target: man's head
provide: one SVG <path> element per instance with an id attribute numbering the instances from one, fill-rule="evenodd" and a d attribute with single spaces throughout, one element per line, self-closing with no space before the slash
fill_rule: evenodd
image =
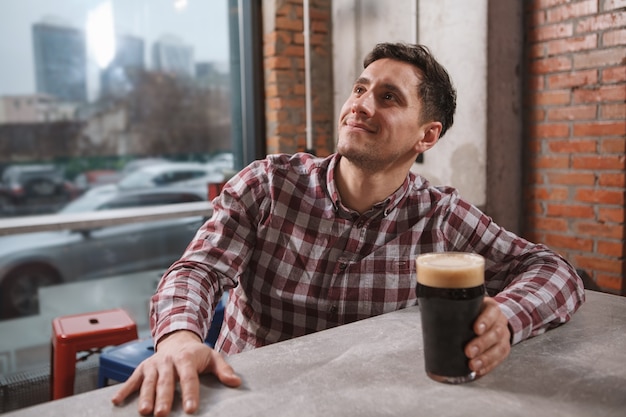
<path id="1" fill-rule="evenodd" d="M 372 172 L 386 172 L 403 178 L 412 165 L 417 155 L 431 148 L 452 123 L 455 105 L 455 93 L 446 71 L 431 57 L 425 47 L 400 44 L 380 44 L 366 57 L 364 69 L 353 85 L 351 93 L 343 105 L 339 116 L 337 152 L 360 169 Z"/>
<path id="2" fill-rule="evenodd" d="M 446 131 L 452 126 L 456 105 L 456 93 L 446 69 L 433 57 L 427 47 L 420 45 L 416 45 L 397 43 L 379 43 L 365 58 L 363 63 L 364 69 L 375 61 L 385 58 L 406 62 L 416 67 L 419 71 L 421 80 L 417 93 L 422 103 L 420 119 L 422 122 L 431 121 L 438 121 L 442 123 L 442 127 L 439 137 L 443 136 Z"/>

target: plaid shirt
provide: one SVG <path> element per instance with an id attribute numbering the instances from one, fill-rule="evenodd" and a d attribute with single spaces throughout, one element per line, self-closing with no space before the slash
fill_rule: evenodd
<path id="1" fill-rule="evenodd" d="M 151 324 L 155 341 L 175 330 L 188 329 L 204 338 L 210 326 L 213 311 L 223 291 L 231 289 L 221 333 L 215 349 L 232 354 L 417 304 L 415 260 L 417 254 L 440 251 L 476 252 L 486 257 L 486 287 L 489 295 L 494 296 L 509 321 L 515 343 L 567 321 L 584 300 L 583 285 L 572 267 L 563 259 L 542 245 L 533 244 L 501 228 L 479 210 L 461 198 L 453 188 L 432 186 L 422 177 L 410 173 L 399 189 L 365 213 L 359 214 L 342 205 L 334 177 L 334 169 L 340 157 L 335 155 L 322 159 L 305 154 L 271 156 L 248 166 L 230 180 L 214 203 L 213 215 L 200 229 L 182 257 L 166 272 L 152 301 Z"/>

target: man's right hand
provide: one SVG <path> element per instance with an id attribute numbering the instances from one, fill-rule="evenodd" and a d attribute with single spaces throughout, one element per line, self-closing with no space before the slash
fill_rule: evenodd
<path id="1" fill-rule="evenodd" d="M 116 405 L 120 405 L 131 394 L 139 390 L 138 410 L 140 414 L 145 415 L 153 414 L 157 417 L 167 416 L 171 410 L 177 381 L 180 381 L 183 408 L 186 413 L 192 413 L 197 410 L 199 403 L 199 393 L 200 387 L 199 374 L 212 373 L 224 384 L 231 387 L 238 387 L 241 383 L 240 377 L 235 374 L 232 368 L 225 360 L 222 355 L 203 343 L 197 335 L 188 331 L 181 330 L 168 335 L 159 342 L 155 354 L 141 363 L 129 378 L 114 395 L 112 402 Z"/>

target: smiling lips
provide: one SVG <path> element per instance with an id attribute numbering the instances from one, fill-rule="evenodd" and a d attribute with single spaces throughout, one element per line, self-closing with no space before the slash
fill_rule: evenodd
<path id="1" fill-rule="evenodd" d="M 369 133 L 375 133 L 376 131 L 375 129 L 364 123 L 352 120 L 346 120 L 345 125 L 350 128 L 353 129 L 363 130 Z"/>

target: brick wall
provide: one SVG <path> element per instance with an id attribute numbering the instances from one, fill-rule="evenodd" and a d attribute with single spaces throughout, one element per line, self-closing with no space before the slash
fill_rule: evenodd
<path id="1" fill-rule="evenodd" d="M 306 151 L 305 75 L 305 55 L 303 12 L 303 0 L 276 0 L 274 21 L 275 25 L 274 30 L 264 35 L 264 53 L 267 137 L 267 153 Z M 332 84 L 331 21 L 330 0 L 310 0 L 309 5 L 311 55 L 312 128 L 313 148 L 316 155 L 325 156 L 331 153 L 334 149 L 333 127 L 334 113 L 332 97 L 333 93 Z"/>
<path id="2" fill-rule="evenodd" d="M 577 267 L 586 270 L 604 291 L 626 295 L 625 264 L 625 247 L 626 133 L 626 0 L 535 0 L 526 2 L 525 18 L 527 43 L 525 49 L 528 66 L 528 111 L 526 197 L 524 235 L 533 240 L 543 242 L 561 253 Z"/>
<path id="3" fill-rule="evenodd" d="M 585 270 L 604 291 L 626 295 L 626 265 L 624 261 L 626 233 L 624 218 L 626 182 L 626 0 L 526 0 L 525 5 L 526 44 L 522 45 L 527 61 L 527 138 L 525 160 L 525 198 L 523 235 L 531 240 L 545 243 L 563 255 L 577 267 Z M 275 28 L 264 37 L 264 51 L 268 153 L 285 152 L 290 153 L 305 150 L 305 94 L 303 16 L 302 0 L 275 0 Z M 316 154 L 323 156 L 334 151 L 331 22 L 330 0 L 310 0 L 312 56 L 313 132 Z"/>

